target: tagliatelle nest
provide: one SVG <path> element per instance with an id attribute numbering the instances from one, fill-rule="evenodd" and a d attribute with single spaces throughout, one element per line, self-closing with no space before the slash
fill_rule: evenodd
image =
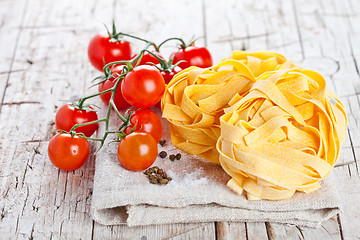
<path id="1" fill-rule="evenodd" d="M 219 154 L 216 148 L 216 143 L 220 135 L 220 123 L 219 119 L 224 113 L 224 108 L 229 107 L 229 103 L 235 102 L 247 93 L 255 80 L 254 72 L 259 73 L 274 69 L 286 60 L 283 56 L 269 52 L 263 53 L 240 54 L 240 51 L 236 59 L 243 58 L 242 62 L 230 59 L 225 60 L 210 69 L 203 69 L 195 67 L 191 67 L 177 74 L 171 81 L 166 88 L 162 101 L 163 117 L 168 119 L 171 124 L 171 138 L 173 145 L 187 153 L 199 156 L 209 161 L 219 164 Z"/>
<path id="2" fill-rule="evenodd" d="M 163 116 L 171 122 L 171 137 L 174 145 L 185 152 L 198 155 L 212 162 L 219 163 L 232 178 L 228 183 L 229 188 L 240 194 L 245 190 L 249 199 L 270 199 L 275 200 L 289 198 L 297 191 L 310 192 L 320 187 L 318 182 L 330 173 L 339 155 L 340 145 L 345 137 L 346 117 L 344 109 L 336 95 L 325 88 L 325 81 L 321 75 L 313 71 L 303 69 L 286 60 L 283 56 L 270 52 L 247 53 L 239 51 L 233 53 L 234 60 L 226 59 L 210 69 L 189 68 L 176 75 L 167 87 L 162 102 Z M 336 102 L 331 104 L 330 99 Z"/>

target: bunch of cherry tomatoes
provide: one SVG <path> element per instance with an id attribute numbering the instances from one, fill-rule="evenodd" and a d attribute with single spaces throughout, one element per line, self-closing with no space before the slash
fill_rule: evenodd
<path id="1" fill-rule="evenodd" d="M 78 169 L 86 162 L 90 151 L 88 140 L 98 141 L 101 143 L 99 148 L 95 153 L 102 147 L 108 134 L 117 134 L 119 143 L 117 153 L 118 160 L 123 167 L 132 171 L 141 171 L 151 166 L 156 159 L 158 152 L 157 144 L 162 136 L 162 123 L 156 114 L 148 108 L 154 106 L 158 106 L 164 92 L 166 84 L 170 81 L 175 74 L 188 67 L 195 66 L 204 68 L 212 66 L 212 59 L 208 50 L 204 47 L 195 46 L 193 41 L 187 44 L 180 38 L 170 38 L 157 45 L 150 41 L 139 37 L 124 33 L 117 32 L 114 23 L 111 33 L 108 29 L 107 34 L 98 34 L 91 39 L 88 48 L 88 54 L 91 64 L 98 70 L 103 72 L 102 76 L 96 78 L 98 87 L 98 93 L 81 98 L 77 102 L 67 103 L 56 112 L 55 126 L 58 132 L 49 142 L 48 153 L 51 162 L 60 169 L 70 171 Z M 108 107 L 106 117 L 99 119 L 94 107 L 90 104 L 84 104 L 87 100 L 98 96 Z M 160 47 L 168 41 L 177 41 L 181 44 L 170 56 L 168 62 L 160 53 Z M 118 131 L 109 131 L 109 118 L 112 111 L 121 119 L 122 123 Z M 146 46 L 138 53 L 132 56 L 132 49 L 128 40 L 124 40 L 125 37 L 144 42 Z M 105 122 L 105 135 L 99 138 L 91 137 L 98 128 L 100 122 Z M 118 111 L 128 109 L 124 116 Z M 155 51 L 149 51 L 148 47 L 153 47 Z"/>

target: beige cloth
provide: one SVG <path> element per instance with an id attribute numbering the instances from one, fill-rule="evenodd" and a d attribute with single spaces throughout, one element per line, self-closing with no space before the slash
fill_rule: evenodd
<path id="1" fill-rule="evenodd" d="M 322 222 L 336 215 L 339 211 L 340 200 L 330 174 L 322 183 L 320 189 L 310 194 L 298 193 L 288 200 L 276 201 L 261 200 L 257 201 L 248 201 L 244 195 L 237 195 L 225 186 L 230 177 L 223 171 L 221 167 L 194 156 L 187 155 L 171 145 L 169 125 L 166 120 L 162 119 L 164 129 L 162 138 L 167 140 L 165 147 L 159 145 L 159 152 L 165 150 L 169 154 L 182 153 L 182 160 L 171 162 L 168 157 L 162 159 L 158 157 L 153 166 L 158 166 L 166 171 L 173 180 L 168 184 L 164 186 L 150 184 L 146 176 L 141 172 L 134 172 L 128 171 L 121 167 L 116 157 L 117 143 L 111 143 L 99 152 L 96 160 L 93 195 L 91 209 L 92 218 L 99 223 L 107 225 L 125 224 L 132 226 L 159 224 L 204 222 L 222 221 L 259 222 L 273 222 L 295 224 L 300 226 L 319 227 Z M 102 130 L 104 126 L 100 126 L 99 136 L 103 135 Z M 113 120 L 112 127 L 120 123 Z M 159 109 L 156 114 L 160 114 Z"/>

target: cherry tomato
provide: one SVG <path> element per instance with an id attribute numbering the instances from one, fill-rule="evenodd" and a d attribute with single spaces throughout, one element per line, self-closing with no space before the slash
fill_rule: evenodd
<path id="1" fill-rule="evenodd" d="M 145 52 L 142 57 L 140 61 L 139 66 L 142 65 L 152 65 L 147 63 L 159 64 L 159 60 L 151 54 L 147 52 Z M 157 52 L 152 52 L 160 58 L 165 59 Z M 134 58 L 139 54 L 136 54 L 132 57 Z M 138 61 L 135 61 L 134 66 L 136 65 Z"/>
<path id="2" fill-rule="evenodd" d="M 156 141 L 157 142 L 161 139 L 162 135 L 162 124 L 160 120 L 156 114 L 152 111 L 148 109 L 139 109 L 141 110 L 136 110 L 131 116 L 130 121 L 132 125 L 133 126 L 130 126 L 125 129 L 125 133 L 128 135 L 135 125 L 136 123 L 136 126 L 135 131 L 136 131 L 140 130 L 148 133 L 152 135 Z"/>
<path id="3" fill-rule="evenodd" d="M 207 48 L 204 47 L 190 46 L 183 49 L 179 49 L 176 52 L 172 53 L 170 57 L 174 56 L 173 64 L 174 62 L 174 64 L 182 60 L 186 61 L 179 64 L 178 66 L 183 69 L 187 68 L 191 66 L 197 66 L 202 68 L 206 68 L 212 66 L 212 58 L 210 53 Z"/>
<path id="4" fill-rule="evenodd" d="M 76 124 L 82 124 L 84 123 L 98 120 L 98 117 L 95 111 L 81 110 L 76 108 L 70 104 L 66 104 L 59 108 L 59 109 L 56 114 L 55 121 L 56 130 L 57 129 L 62 129 L 60 130 L 70 131 L 72 127 Z M 87 125 L 79 127 L 74 130 L 79 133 L 81 133 L 80 132 L 85 134 L 85 136 L 90 137 L 98 128 L 98 123 L 94 123 L 94 124 Z"/>
<path id="5" fill-rule="evenodd" d="M 168 84 L 174 76 L 175 75 L 181 71 L 182 70 L 181 68 L 177 66 L 177 67 L 174 68 L 171 72 L 169 71 L 162 71 L 161 73 L 163 76 L 166 84 Z"/>
<path id="6" fill-rule="evenodd" d="M 135 68 L 126 75 L 121 84 L 121 88 L 123 96 L 128 103 L 135 107 L 140 108 L 148 108 L 155 105 L 161 98 L 165 90 L 165 84 L 164 79 L 159 71 L 155 67 L 147 65 L 142 65 Z"/>
<path id="7" fill-rule="evenodd" d="M 158 152 L 157 142 L 155 140 L 149 133 L 143 132 L 134 132 L 122 139 L 118 146 L 117 153 L 118 160 L 123 167 L 131 171 L 141 171 L 146 169 L 152 165 L 156 159 Z"/>
<path id="8" fill-rule="evenodd" d="M 89 145 L 87 140 L 76 135 L 73 138 L 71 134 L 60 133 L 51 138 L 48 147 L 48 154 L 51 161 L 56 167 L 63 170 L 70 171 L 75 170 L 81 167 L 86 161 L 89 155 Z"/>
<path id="9" fill-rule="evenodd" d="M 121 91 L 121 84 L 119 84 L 114 96 L 114 102 L 116 106 L 119 110 L 128 108 L 130 105 L 124 98 Z M 115 85 L 115 78 L 113 78 L 105 81 L 100 84 L 98 88 L 99 92 L 101 92 L 111 88 Z M 101 94 L 100 96 L 101 100 L 106 104 L 108 105 L 111 97 L 111 92 L 107 92 L 109 93 Z M 113 70 L 113 76 L 117 78 L 117 73 L 121 75 L 122 67 L 123 66 L 115 66 Z"/>
<path id="10" fill-rule="evenodd" d="M 104 58 L 106 64 L 111 62 L 125 60 L 131 60 L 131 47 L 129 42 L 123 41 L 114 41 L 110 38 L 108 34 L 96 34 L 92 39 L 89 44 L 88 49 L 88 56 L 91 63 L 94 67 L 100 71 L 103 71 L 104 64 L 103 61 Z"/>

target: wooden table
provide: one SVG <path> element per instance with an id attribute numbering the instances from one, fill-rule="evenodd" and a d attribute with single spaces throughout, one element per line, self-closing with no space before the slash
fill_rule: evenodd
<path id="1" fill-rule="evenodd" d="M 81 0 L 76 1 L 68 0 L 55 1 L 37 0 L 0 0 L 0 131 L 1 135 L 0 146 L 0 239 L 205 239 L 355 239 L 360 237 L 360 180 L 359 175 L 360 161 L 360 102 L 359 98 L 360 86 L 360 0 L 319 0 L 267 1 L 206 0 L 180 1 L 158 0 L 151 1 Z M 60 100 L 76 95 L 84 96 L 97 89 L 89 90 L 90 82 L 98 73 L 92 67 L 87 58 L 87 45 L 91 37 L 97 32 L 104 29 L 102 23 L 110 25 L 113 18 L 121 31 L 133 33 L 159 42 L 169 36 L 180 36 L 188 40 L 193 36 L 202 37 L 197 43 L 209 47 L 215 62 L 229 55 L 231 51 L 236 49 L 276 51 L 304 66 L 318 71 L 326 77 L 329 88 L 337 92 L 344 103 L 348 114 L 348 136 L 343 146 L 341 156 L 334 170 L 344 206 L 340 215 L 327 221 L 318 229 L 314 229 L 271 223 L 239 223 L 223 222 L 141 227 L 129 228 L 125 226 L 103 226 L 93 221 L 89 215 L 92 193 L 95 157 L 91 156 L 83 167 L 73 172 L 61 171 L 52 166 L 47 155 L 47 144 L 54 132 L 54 118 L 57 108 L 63 104 Z"/>

